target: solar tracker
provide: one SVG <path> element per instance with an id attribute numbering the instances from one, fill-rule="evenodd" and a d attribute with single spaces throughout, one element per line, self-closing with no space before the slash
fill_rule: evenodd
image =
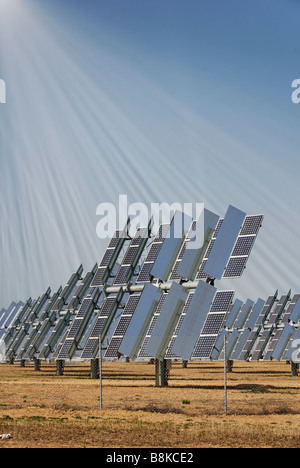
<path id="1" fill-rule="evenodd" d="M 299 305 L 300 301 L 300 294 L 294 295 L 286 309 L 283 314 L 279 316 L 278 320 L 275 321 L 276 327 L 273 332 L 270 342 L 269 342 L 267 351 L 264 357 L 265 360 L 274 359 L 280 360 L 285 354 L 288 350 L 292 340 L 296 332 L 294 327 L 299 320 L 300 316 L 300 309 Z M 287 296 L 290 297 L 290 291 Z"/>
<path id="2" fill-rule="evenodd" d="M 157 278 L 164 282 L 168 280 L 174 264 L 184 241 L 189 228 L 192 222 L 192 219 L 181 212 L 176 212 L 172 220 L 167 234 L 160 249 L 150 273 L 152 276 Z"/>
<path id="3" fill-rule="evenodd" d="M 224 359 L 229 360 L 231 360 L 232 359 L 232 355 L 238 341 L 241 333 L 240 330 L 236 329 L 230 334 L 230 335 L 226 343 L 226 356 L 224 356 Z M 224 355 L 224 351 L 223 349 L 223 353 Z"/>
<path id="4" fill-rule="evenodd" d="M 113 320 L 122 300 L 124 293 L 124 289 L 120 287 L 119 293 L 105 298 L 99 307 L 99 312 L 90 334 L 85 344 L 81 357 L 84 359 L 92 359 L 96 358 L 99 352 L 99 338 L 101 334 L 104 338 Z"/>
<path id="5" fill-rule="evenodd" d="M 237 278 L 243 275 L 246 265 L 255 242 L 260 228 L 262 224 L 264 217 L 263 215 L 254 215 L 252 216 L 246 216 L 245 220 L 239 234 L 223 274 L 223 278 Z M 204 279 L 208 276 L 204 271 L 207 260 L 214 245 L 216 238 L 217 238 L 224 220 L 220 218 L 202 263 L 197 274 L 196 279 Z"/>
<path id="6" fill-rule="evenodd" d="M 278 295 L 278 290 L 274 295 L 268 297 L 263 306 L 262 305 L 262 300 L 258 300 L 255 307 L 253 309 L 253 317 L 249 317 L 247 324 L 251 325 L 251 330 L 249 334 L 247 330 L 243 332 L 237 345 L 237 347 L 241 348 L 240 341 L 244 343 L 243 349 L 238 357 L 234 352 L 235 359 L 242 360 L 248 360 L 252 358 L 252 352 L 254 351 L 254 347 L 262 331 L 262 327 L 270 313 Z M 257 320 L 254 324 L 254 320 L 257 316 Z"/>
<path id="7" fill-rule="evenodd" d="M 71 317 L 72 315 L 70 311 L 67 311 L 64 315 L 60 316 L 56 322 L 50 335 L 47 339 L 42 348 L 42 349 L 37 357 L 38 360 L 47 359 L 54 354 L 56 349 L 59 344 L 61 338 L 64 333 L 66 328 L 70 323 Z"/>
<path id="8" fill-rule="evenodd" d="M 34 330 L 34 334 L 29 338 L 29 343 L 26 344 L 25 353 L 22 359 L 28 360 L 32 360 L 39 351 L 40 347 L 45 339 L 48 332 L 54 324 L 57 315 L 55 311 L 52 310 L 55 303 L 61 292 L 61 287 L 53 296 L 46 308 L 45 312 L 43 317 L 41 317 L 37 326 Z"/>
<path id="9" fill-rule="evenodd" d="M 193 353 L 192 359 L 209 359 L 220 332 L 224 326 L 228 314 L 232 305 L 234 295 L 234 291 L 217 291 L 213 302 L 208 313 L 203 327 Z"/>
<path id="10" fill-rule="evenodd" d="M 91 328 L 90 334 L 86 341 L 82 354 L 82 359 L 93 359 L 97 356 L 99 349 L 99 335 L 101 334 L 103 339 L 108 332 L 115 318 L 115 317 L 125 293 L 125 287 L 133 278 L 135 274 L 135 270 L 148 240 L 150 223 L 147 228 L 140 228 L 132 239 L 131 239 L 113 282 L 113 286 L 120 286 L 118 293 L 114 296 L 106 297 L 101 305 L 99 314 L 94 324 Z"/>
<path id="11" fill-rule="evenodd" d="M 256 215 L 252 216 L 247 216 L 245 220 L 234 248 L 223 276 L 225 278 L 231 278 L 240 277 L 243 273 L 255 242 L 260 228 L 262 224 L 264 217 L 263 215 Z"/>
<path id="12" fill-rule="evenodd" d="M 141 294 L 131 296 L 123 312 L 122 316 L 128 315 L 128 309 L 133 311 L 132 319 L 129 324 L 123 335 L 121 343 L 120 342 L 119 352 L 125 356 L 135 359 L 138 355 L 153 317 L 153 315 L 161 298 L 162 291 L 152 284 L 147 284 Z"/>
<path id="13" fill-rule="evenodd" d="M 36 317 L 31 324 L 32 326 L 25 341 L 22 343 L 22 347 L 18 349 L 18 353 L 16 357 L 16 361 L 21 360 L 25 361 L 32 359 L 34 355 L 29 359 L 28 353 L 30 348 L 33 349 L 33 344 L 36 340 L 36 337 L 44 326 L 48 323 L 49 315 L 60 294 L 61 294 L 62 288 L 60 287 L 58 291 L 50 298 L 46 301 L 45 301 L 44 305 L 41 309 L 40 313 Z"/>
<path id="14" fill-rule="evenodd" d="M 19 315 L 15 324 L 10 330 L 11 334 L 9 342 L 7 341 L 9 334 L 5 335 L 6 347 L 6 354 L 10 361 L 13 362 L 18 348 L 21 342 L 26 335 L 31 325 L 27 322 L 32 310 L 36 305 L 39 302 L 40 298 L 38 298 L 37 301 L 33 301 L 27 308 L 24 307 Z M 20 315 L 22 315 L 22 320 L 20 320 Z"/>
<path id="15" fill-rule="evenodd" d="M 252 330 L 245 328 L 240 334 L 238 341 L 232 354 L 231 359 L 236 360 L 234 361 L 242 360 L 246 360 L 248 356 L 247 355 L 245 350 L 243 355 L 243 351 L 245 348 L 247 343 L 251 342 L 250 336 L 253 332 Z M 242 359 L 243 356 L 246 359 Z"/>
<path id="16" fill-rule="evenodd" d="M 247 358 L 248 356 L 245 349 L 247 343 L 250 347 L 250 343 L 252 343 L 252 340 L 255 340 L 256 333 L 257 332 L 253 331 L 256 325 L 258 318 L 262 312 L 265 305 L 265 301 L 259 298 L 251 310 L 249 307 L 250 314 L 241 314 L 241 321 L 239 316 L 239 319 L 235 325 L 236 329 L 240 330 L 240 334 L 236 343 L 234 349 L 232 353 L 231 359 L 236 360 L 240 360 L 242 354 L 244 349 L 243 357 Z M 245 324 L 245 315 L 249 317 Z M 240 328 L 244 325 L 244 329 Z M 244 309 L 247 310 L 247 308 Z"/>
<path id="17" fill-rule="evenodd" d="M 92 270 L 85 275 L 78 287 L 74 292 L 74 294 L 68 306 L 69 309 L 77 309 L 80 305 L 83 299 L 87 294 L 88 296 L 89 291 L 88 291 L 91 286 L 91 282 L 93 279 L 98 269 L 98 268 L 97 264 L 95 264 Z"/>
<path id="18" fill-rule="evenodd" d="M 83 267 L 81 264 L 78 269 L 70 278 L 57 301 L 53 309 L 54 310 L 59 310 L 63 308 L 64 306 L 68 304 L 68 300 L 73 297 L 72 296 L 72 292 L 77 283 L 81 278 L 81 276 L 83 272 Z"/>
<path id="19" fill-rule="evenodd" d="M 176 327 L 173 335 L 169 344 L 169 346 L 166 352 L 166 359 L 183 359 L 173 351 L 173 346 L 177 337 L 180 328 L 184 320 L 187 311 L 190 305 L 192 298 L 193 300 L 194 292 L 190 291 L 187 298 L 184 308 L 183 308 L 181 316 Z"/>
<path id="20" fill-rule="evenodd" d="M 24 305 L 25 304 L 21 301 L 16 304 L 14 301 L 11 305 L 5 312 L 2 317 L 0 333 L 0 338 L 3 338 L 4 336 L 13 324 Z"/>
<path id="21" fill-rule="evenodd" d="M 243 316 L 245 308 L 247 311 L 247 302 L 243 308 L 243 302 L 237 298 L 234 302 L 229 314 L 226 320 L 225 324 L 225 328 L 227 329 L 231 329 L 234 325 L 238 328 L 239 328 L 238 323 L 236 326 L 235 324 L 237 320 L 238 315 L 239 317 L 239 321 L 242 314 Z M 242 313 L 241 311 L 242 307 L 243 309 Z"/>
<path id="22" fill-rule="evenodd" d="M 212 360 L 216 360 L 220 359 L 221 355 L 224 350 L 224 340 L 226 340 L 226 344 L 230 336 L 229 330 L 223 329 L 222 330 L 218 336 L 214 346 L 213 347 L 210 357 Z"/>
<path id="23" fill-rule="evenodd" d="M 176 283 L 173 283 L 169 291 L 159 314 L 157 321 L 154 326 L 148 343 L 146 349 L 146 353 L 152 357 L 160 360 L 164 359 L 167 349 L 180 317 L 188 295 L 188 290 Z"/>
<path id="24" fill-rule="evenodd" d="M 257 361 L 263 358 L 264 356 L 264 352 L 270 339 L 272 335 L 273 330 L 272 328 L 268 328 L 266 329 L 262 329 L 259 336 L 259 339 L 255 345 L 253 350 L 252 352 L 251 359 L 253 360 L 257 360 Z"/>
<path id="25" fill-rule="evenodd" d="M 167 223 L 160 226 L 160 227 L 158 232 L 151 245 L 151 247 L 136 280 L 137 283 L 145 283 L 149 282 L 153 278 L 151 275 L 151 271 L 153 267 L 161 248 L 165 238 L 168 233 L 170 227 Z"/>
<path id="26" fill-rule="evenodd" d="M 291 302 L 291 310 L 292 308 L 289 318 L 290 322 L 296 324 L 299 322 L 300 318 L 300 296 L 299 294 L 295 294 Z"/>
<path id="27" fill-rule="evenodd" d="M 144 249 L 148 241 L 147 235 L 149 231 L 149 228 L 140 228 L 130 243 L 116 275 L 113 282 L 113 285 L 125 285 L 131 280 L 133 276 Z"/>
<path id="28" fill-rule="evenodd" d="M 235 327 L 238 329 L 243 328 L 249 316 L 254 305 L 254 303 L 251 299 L 247 299 L 246 303 L 244 304 L 236 322 Z"/>
<path id="29" fill-rule="evenodd" d="M 83 278 L 83 265 L 71 276 L 66 286 L 50 298 L 50 289 L 35 301 L 30 300 L 13 316 L 14 306 L 0 312 L 0 332 L 7 340 L 8 360 L 36 360 L 55 359 L 59 361 L 71 359 L 94 360 L 99 355 L 99 337 L 105 341 L 105 352 L 101 355 L 106 359 L 116 359 L 122 355 L 134 359 L 154 358 L 160 361 L 167 359 L 199 360 L 220 358 L 223 349 L 218 345 L 227 338 L 227 357 L 241 356 L 252 333 L 256 333 L 250 358 L 264 332 L 271 331 L 263 355 L 277 356 L 279 344 L 281 357 L 285 353 L 290 340 L 296 333 L 297 327 L 286 318 L 293 315 L 296 324 L 300 316 L 300 294 L 294 304 L 286 310 L 284 304 L 266 304 L 262 306 L 262 299 L 255 306 L 249 299 L 244 306 L 238 299 L 233 304 L 234 290 L 217 291 L 213 281 L 223 278 L 237 278 L 243 273 L 263 220 L 263 215 L 249 216 L 230 205 L 223 220 L 206 208 L 197 221 L 177 211 L 169 225 L 162 225 L 154 238 L 150 236 L 152 221 L 144 228 L 138 229 L 133 238 L 129 236 L 129 219 L 124 231 L 116 231 L 107 248 L 101 261 Z M 293 335 L 283 332 L 286 325 L 293 327 Z M 6 323 L 11 327 L 3 330 Z"/>
<path id="30" fill-rule="evenodd" d="M 202 214 L 203 221 L 199 220 L 192 223 L 192 227 L 187 235 L 184 252 L 183 251 L 181 260 L 177 268 L 177 272 L 180 277 L 185 279 L 192 280 L 196 277 L 197 272 L 207 250 L 217 224 L 220 217 L 205 208 Z M 199 240 L 204 234 L 203 243 L 199 245 Z M 204 233 L 199 232 L 201 228 L 204 229 Z"/>
<path id="31" fill-rule="evenodd" d="M 103 287 L 106 283 L 110 276 L 125 243 L 128 238 L 126 234 L 127 230 L 127 227 L 123 231 L 119 230 L 116 231 L 111 239 L 103 257 L 101 261 L 98 269 L 95 275 L 91 284 L 91 288 Z M 127 220 L 127 225 L 128 227 L 129 222 Z"/>
<path id="32" fill-rule="evenodd" d="M 280 360 L 281 355 L 282 355 L 289 340 L 290 336 L 292 336 L 293 328 L 288 324 L 287 324 L 285 328 L 279 329 L 275 329 L 272 334 L 270 342 L 268 344 L 266 353 L 263 360 L 270 360 L 275 359 Z M 292 330 L 289 334 L 289 326 Z"/>
<path id="33" fill-rule="evenodd" d="M 171 351 L 185 360 L 190 360 L 206 318 L 208 312 L 217 290 L 215 287 L 200 281 L 197 287 L 186 310 Z"/>
<path id="34" fill-rule="evenodd" d="M 48 312 L 49 318 L 48 324 L 39 330 L 43 337 L 42 344 L 40 343 L 36 358 L 40 360 L 48 359 L 53 356 L 60 342 L 61 337 L 66 330 L 70 323 L 72 316 L 74 317 L 75 311 L 85 294 L 87 294 L 90 283 L 96 270 L 96 265 L 91 272 L 88 272 L 84 278 L 81 277 L 83 270 L 82 266 L 80 266 L 76 273 L 71 276 L 55 304 Z"/>
<path id="35" fill-rule="evenodd" d="M 229 206 L 226 214 L 212 248 L 204 268 L 204 273 L 212 278 L 221 279 L 229 259 L 246 216 L 246 213 L 243 212 L 232 206 Z"/>
<path id="36" fill-rule="evenodd" d="M 224 338 L 226 338 L 226 343 L 230 336 L 230 331 L 234 325 L 243 305 L 242 301 L 236 299 L 226 319 L 224 326 L 224 328 L 220 333 L 217 339 L 211 354 L 211 359 L 215 360 L 219 359 L 224 349 Z M 246 306 L 247 309 L 247 305 Z"/>
<path id="37" fill-rule="evenodd" d="M 284 350 L 284 353 L 281 359 L 290 360 L 292 361 L 296 357 L 298 361 L 300 360 L 299 351 L 297 351 L 300 347 L 300 326 L 295 330 L 294 328 L 294 332 L 290 338 L 287 345 L 286 350 Z"/>
<path id="38" fill-rule="evenodd" d="M 10 346 L 16 336 L 18 328 L 19 328 L 26 316 L 32 304 L 34 303 L 30 297 L 26 302 L 19 310 L 11 324 L 9 326 L 2 338 L 3 341 L 7 352 L 8 347 Z M 9 362 L 13 363 L 13 357 Z"/>
<path id="39" fill-rule="evenodd" d="M 58 355 L 58 359 L 62 359 L 63 360 L 72 358 L 79 344 L 84 332 L 87 325 L 91 317 L 98 302 L 101 293 L 99 289 L 96 289 L 91 296 L 84 299 L 75 318 L 72 323 L 67 333 L 63 344 Z"/>
<path id="40" fill-rule="evenodd" d="M 290 296 L 290 291 L 287 295 L 283 295 L 279 300 L 274 309 L 270 311 L 270 313 L 268 316 L 268 320 L 267 324 L 270 326 L 267 328 L 263 328 L 260 332 L 260 337 L 255 346 L 252 352 L 252 360 L 258 360 L 263 358 L 266 349 L 269 341 L 271 338 L 275 329 L 275 325 L 283 312 L 286 305 L 288 301 Z"/>
<path id="41" fill-rule="evenodd" d="M 7 320 L 10 315 L 15 308 L 17 304 L 14 302 L 12 302 L 8 308 L 9 309 L 2 309 L 0 313 L 0 330 L 5 327 L 4 324 Z"/>
<path id="42" fill-rule="evenodd" d="M 22 322 L 18 328 L 17 332 L 14 336 L 7 348 L 7 356 L 11 361 L 17 357 L 20 349 L 22 349 L 23 342 L 27 335 L 29 335 L 32 329 L 34 322 L 39 316 L 43 309 L 46 305 L 50 297 L 51 291 L 50 287 L 27 311 Z M 25 352 L 23 348 L 23 353 Z"/>
<path id="43" fill-rule="evenodd" d="M 246 323 L 246 328 L 253 330 L 254 327 L 257 322 L 259 317 L 262 312 L 265 305 L 265 301 L 263 299 L 259 298 L 255 304 L 251 312 L 251 314 L 248 318 L 248 319 Z"/>
<path id="44" fill-rule="evenodd" d="M 165 292 L 164 291 L 161 295 L 159 302 L 155 310 L 149 327 L 146 333 L 146 335 L 139 352 L 137 358 L 138 360 L 142 360 L 150 358 L 153 358 L 153 356 L 149 355 L 146 351 L 147 346 L 149 342 L 154 328 L 156 324 L 163 306 L 165 302 L 167 297 L 167 293 Z"/>

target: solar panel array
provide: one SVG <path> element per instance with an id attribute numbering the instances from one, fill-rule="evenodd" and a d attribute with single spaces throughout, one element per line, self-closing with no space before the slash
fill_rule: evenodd
<path id="1" fill-rule="evenodd" d="M 160 226 L 157 234 L 151 234 L 151 223 L 145 228 L 140 228 L 131 239 L 126 229 L 115 233 L 108 246 L 100 263 L 84 276 L 82 266 L 71 276 L 65 287 L 52 294 L 50 288 L 37 300 L 29 300 L 25 303 L 12 303 L 8 309 L 0 312 L 0 337 L 5 341 L 7 361 L 20 362 L 38 360 L 90 360 L 99 356 L 99 336 L 106 345 L 102 354 L 105 359 L 114 360 L 122 356 L 141 360 L 150 358 L 196 360 L 222 359 L 224 355 L 224 339 L 227 345 L 226 358 L 237 360 L 284 359 L 291 354 L 291 346 L 300 336 L 300 295 L 291 296 L 291 292 L 278 299 L 276 293 L 265 301 L 260 299 L 255 303 L 249 299 L 245 304 L 235 297 L 235 290 L 219 290 L 214 285 L 215 278 L 239 278 L 243 273 L 263 221 L 263 215 L 250 216 L 230 206 L 225 217 L 220 219 L 217 215 L 206 210 L 204 215 L 204 244 L 193 248 L 192 241 L 201 221 L 190 219 L 189 228 L 183 228 L 178 238 L 170 236 L 175 217 L 171 223 Z"/>
<path id="2" fill-rule="evenodd" d="M 300 294 L 291 295 L 291 290 L 288 293 L 278 298 L 278 292 L 268 297 L 266 301 L 259 299 L 256 303 L 251 305 L 247 320 L 243 326 L 240 319 L 243 312 L 243 307 L 235 322 L 230 329 L 224 329 L 213 352 L 213 357 L 217 359 L 224 359 L 224 334 L 226 338 L 226 359 L 231 360 L 243 361 L 276 360 L 291 360 L 294 352 L 297 353 L 297 349 L 300 344 L 297 340 L 300 335 Z"/>

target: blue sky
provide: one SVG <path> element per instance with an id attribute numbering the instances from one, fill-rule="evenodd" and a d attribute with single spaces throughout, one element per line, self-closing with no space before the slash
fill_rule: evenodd
<path id="1" fill-rule="evenodd" d="M 50 285 L 54 292 L 82 262 L 86 271 L 101 259 L 106 243 L 96 237 L 96 206 L 102 202 L 117 202 L 119 194 L 127 194 L 131 202 L 202 202 L 222 216 L 231 203 L 250 214 L 265 213 L 265 222 L 243 278 L 237 282 L 228 282 L 221 286 L 237 288 L 237 295 L 264 298 L 278 289 L 284 293 L 290 288 L 298 292 L 300 242 L 298 233 L 300 192 L 299 183 L 300 106 L 291 102 L 291 82 L 300 76 L 300 3 L 292 0 L 256 0 L 252 1 L 190 0 L 0 0 L 0 76 L 7 84 L 7 103 L 0 106 L 0 247 L 1 267 L 0 306 L 8 306 L 11 301 L 39 296 Z"/>

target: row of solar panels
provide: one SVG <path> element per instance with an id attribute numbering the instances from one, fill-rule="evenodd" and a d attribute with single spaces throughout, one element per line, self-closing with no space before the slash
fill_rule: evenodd
<path id="1" fill-rule="evenodd" d="M 82 267 L 72 276 L 64 289 L 60 288 L 52 297 L 50 289 L 36 301 L 27 300 L 26 305 L 12 306 L 6 311 L 0 311 L 0 338 L 4 339 L 7 361 L 41 359 L 93 359 L 99 354 L 99 335 L 106 339 L 105 359 L 113 359 L 123 355 L 133 359 L 158 358 L 207 359 L 221 357 L 214 354 L 225 324 L 225 330 L 231 340 L 239 333 L 234 345 L 244 340 L 249 328 L 236 327 L 233 332 L 227 324 L 234 313 L 246 315 L 246 310 L 252 311 L 247 302 L 244 306 L 237 300 L 233 305 L 234 291 L 217 291 L 213 284 L 214 278 L 239 277 L 243 272 L 263 220 L 263 215 L 248 216 L 230 205 L 224 219 L 205 209 L 202 219 L 195 221 L 188 219 L 181 213 L 176 213 L 170 225 L 162 225 L 154 238 L 151 234 L 151 222 L 147 228 L 138 230 L 133 238 L 127 237 L 128 230 L 115 232 L 100 264 L 84 276 Z M 199 246 L 195 237 L 199 225 L 204 226 L 204 243 Z M 180 234 L 173 235 L 177 225 L 182 226 Z M 251 314 L 257 313 L 258 304 Z"/>

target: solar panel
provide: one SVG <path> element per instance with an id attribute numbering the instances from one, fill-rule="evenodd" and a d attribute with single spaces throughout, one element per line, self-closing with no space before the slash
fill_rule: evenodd
<path id="1" fill-rule="evenodd" d="M 146 284 L 145 288 L 140 296 L 131 296 L 129 307 L 132 308 L 131 302 L 134 301 L 134 305 L 136 305 L 132 318 L 124 334 L 119 350 L 120 353 L 135 360 L 138 355 L 150 326 L 155 311 L 161 298 L 162 292 L 158 288 L 151 284 Z M 127 311 L 126 306 L 124 310 L 124 315 Z"/>
<path id="2" fill-rule="evenodd" d="M 253 216 L 246 216 L 246 217 L 238 238 L 232 252 L 228 263 L 223 276 L 225 278 L 237 278 L 242 276 L 244 270 L 257 237 L 258 233 L 263 221 L 264 215 L 255 215 Z"/>
<path id="3" fill-rule="evenodd" d="M 217 291 L 213 302 L 211 306 L 193 353 L 192 359 L 209 359 L 220 332 L 224 326 L 227 317 L 231 307 L 234 295 L 234 291 Z"/>
<path id="4" fill-rule="evenodd" d="M 230 329 L 234 326 L 235 323 L 238 316 L 240 317 L 239 314 L 241 315 L 240 312 L 243 305 L 243 302 L 238 299 L 236 299 L 234 303 L 226 320 L 225 327 L 225 328 Z M 235 326 L 238 328 L 238 325 Z"/>
<path id="5" fill-rule="evenodd" d="M 194 280 L 207 250 L 219 218 L 220 217 L 205 208 L 202 214 L 203 220 L 198 220 L 197 222 L 193 222 L 187 237 L 182 254 L 182 258 L 179 257 L 180 262 L 177 268 L 177 272 L 180 277 L 191 280 Z M 204 234 L 203 245 L 199 245 L 199 240 Z M 202 234 L 199 229 L 204 229 Z"/>
<path id="6" fill-rule="evenodd" d="M 224 357 L 227 361 L 228 360 L 232 359 L 232 355 L 240 337 L 241 332 L 239 330 L 235 329 L 230 335 L 228 341 L 227 339 L 226 348 L 226 356 Z"/>
<path id="7" fill-rule="evenodd" d="M 9 335 L 9 331 L 13 326 L 15 322 L 15 321 L 23 308 L 25 304 L 21 301 L 17 304 L 13 302 L 11 305 L 7 310 L 3 317 L 0 333 L 0 338 L 4 339 L 4 336 L 8 333 Z"/>
<path id="8" fill-rule="evenodd" d="M 262 224 L 264 216 L 262 215 L 254 215 L 252 216 L 247 216 L 244 224 L 240 234 L 241 236 L 248 235 L 257 235 L 258 232 Z"/>
<path id="9" fill-rule="evenodd" d="M 118 293 L 114 295 L 105 298 L 102 303 L 96 320 L 92 328 L 89 336 L 84 347 L 81 357 L 84 359 L 93 359 L 97 357 L 99 350 L 99 338 L 101 333 L 102 338 L 104 339 L 109 330 L 110 327 L 114 321 L 115 315 L 120 306 L 122 299 L 124 295 L 124 290 L 122 286 Z"/>
<path id="10" fill-rule="evenodd" d="M 117 230 L 114 235 L 110 241 L 108 246 L 101 261 L 98 269 L 91 284 L 91 287 L 103 287 L 107 281 L 110 276 L 119 256 L 122 249 L 127 238 L 125 231 Z"/>
<path id="11" fill-rule="evenodd" d="M 36 322 L 32 327 L 30 332 L 21 348 L 18 353 L 16 360 L 22 359 L 23 361 L 32 359 L 38 350 L 38 347 L 44 337 L 44 333 L 46 328 L 50 321 L 51 311 L 53 307 L 61 293 L 62 289 L 61 286 L 56 293 L 48 300 L 45 302 L 44 306 L 41 310 Z M 55 312 L 52 313 L 56 316 Z"/>
<path id="12" fill-rule="evenodd" d="M 262 312 L 263 309 L 265 305 L 265 301 L 263 299 L 259 298 L 255 304 L 248 319 L 246 323 L 246 327 L 251 330 L 253 330 L 254 327 L 257 322 L 258 318 Z"/>
<path id="13" fill-rule="evenodd" d="M 281 297 L 269 316 L 268 319 L 268 324 L 272 324 L 273 325 L 277 324 L 280 319 L 289 300 L 291 295 L 291 291 L 288 291 L 290 292 L 286 295 L 281 296 Z"/>
<path id="14" fill-rule="evenodd" d="M 165 358 L 166 352 L 171 339 L 174 332 L 184 306 L 188 295 L 188 290 L 176 283 L 173 283 L 168 293 L 156 323 L 154 327 L 146 349 L 146 353 L 151 356 L 161 360 Z"/>
<path id="15" fill-rule="evenodd" d="M 58 318 L 55 324 L 51 333 L 48 337 L 36 359 L 40 360 L 47 359 L 54 354 L 60 342 L 60 339 L 65 332 L 66 328 L 69 324 L 71 319 L 71 312 L 67 311 L 64 315 Z"/>
<path id="16" fill-rule="evenodd" d="M 172 220 L 167 234 L 160 249 L 151 271 L 151 275 L 163 281 L 167 281 L 169 277 L 177 257 L 184 241 L 189 228 L 192 222 L 191 218 L 180 212 L 176 212 Z"/>
<path id="17" fill-rule="evenodd" d="M 117 273 L 116 277 L 114 278 L 113 285 L 125 285 L 131 280 L 133 276 L 144 249 L 147 243 L 148 239 L 147 235 L 149 231 L 149 228 L 140 228 L 137 232 L 132 240 L 131 240 L 127 250 Z"/>
<path id="18" fill-rule="evenodd" d="M 77 308 L 81 308 L 84 298 L 93 296 L 99 288 L 91 287 L 91 282 L 93 281 L 97 268 L 96 264 L 90 273 L 89 271 L 83 278 L 78 278 L 78 274 L 72 275 L 64 291 L 68 290 L 68 298 L 65 294 L 65 300 L 59 302 L 57 301 L 54 307 L 52 307 L 48 314 L 49 318 L 49 322 L 46 326 L 42 326 L 38 331 L 38 337 L 39 343 L 37 353 L 40 360 L 51 358 L 57 358 L 64 339 L 66 339 L 68 332 L 68 328 L 74 319 L 77 312 Z M 32 359 L 32 350 L 30 350 L 30 356 Z M 51 347 L 49 344 L 51 341 Z"/>
<path id="19" fill-rule="evenodd" d="M 17 304 L 14 302 L 13 301 L 7 310 L 3 309 L 1 310 L 0 317 L 0 330 L 5 327 L 5 323 L 7 322 L 8 318 L 12 313 L 15 309 Z"/>
<path id="20" fill-rule="evenodd" d="M 18 329 L 14 335 L 9 345 L 6 352 L 7 356 L 11 361 L 17 356 L 19 351 L 22 347 L 24 340 L 31 330 L 34 322 L 37 318 L 48 300 L 51 292 L 50 287 L 32 306 L 28 308 Z"/>
<path id="21" fill-rule="evenodd" d="M 205 266 L 204 273 L 208 275 L 212 278 L 221 279 L 238 236 L 243 224 L 246 215 L 247 214 L 230 205 L 226 214 L 215 241 Z"/>
<path id="22" fill-rule="evenodd" d="M 246 321 L 249 316 L 254 305 L 254 303 L 252 300 L 248 299 L 247 300 L 242 309 L 239 315 L 236 323 L 235 326 L 238 329 L 242 328 L 245 324 Z"/>
<path id="23" fill-rule="evenodd" d="M 291 322 L 295 323 L 295 324 L 299 322 L 300 318 L 300 294 L 299 296 L 298 294 L 294 296 L 292 302 L 292 310 L 289 319 Z"/>
<path id="24" fill-rule="evenodd" d="M 248 259 L 254 245 L 259 230 L 262 224 L 264 216 L 262 215 L 255 215 L 253 216 L 246 216 L 245 220 L 239 234 L 223 274 L 224 278 L 236 278 L 241 277 L 245 269 Z M 206 263 L 223 224 L 223 219 L 220 219 L 213 236 L 198 272 L 196 279 L 205 279 L 208 275 L 204 272 Z"/>
<path id="25" fill-rule="evenodd" d="M 293 331 L 293 329 L 291 326 L 292 332 L 288 333 L 289 327 L 289 323 L 285 326 L 288 327 L 288 328 L 280 329 L 275 330 L 272 337 L 267 349 L 266 355 L 264 356 L 264 360 L 270 360 L 275 359 L 280 360 L 280 357 L 283 353 Z"/>
<path id="26" fill-rule="evenodd" d="M 177 336 L 172 347 L 172 352 L 186 360 L 190 360 L 198 339 L 208 312 L 217 290 L 213 286 L 200 281 L 185 312 L 185 315 L 182 320 L 181 325 L 177 333 Z"/>
<path id="27" fill-rule="evenodd" d="M 262 331 L 262 326 L 267 319 L 277 298 L 278 292 L 277 290 L 273 296 L 269 296 L 265 302 L 261 299 L 258 300 L 256 304 L 253 308 L 252 312 L 246 324 L 246 326 L 250 328 L 250 331 L 245 330 L 241 335 L 238 343 L 236 347 L 240 352 L 238 356 L 236 349 L 234 353 L 235 359 L 240 360 L 248 360 L 252 357 L 252 353 L 254 350 L 255 345 Z"/>
<path id="28" fill-rule="evenodd" d="M 150 227 L 137 230 L 133 238 L 129 237 L 127 228 L 123 231 L 116 231 L 108 246 L 100 263 L 82 279 L 82 265 L 70 279 L 66 286 L 55 295 L 28 302 L 18 313 L 11 328 L 5 331 L 9 359 L 71 359 L 94 359 L 99 354 L 99 336 L 107 342 L 105 359 L 119 358 L 121 354 L 134 359 L 153 357 L 160 360 L 167 358 L 194 359 L 204 359 L 219 358 L 222 352 L 220 344 L 227 337 L 227 356 L 242 355 L 245 347 L 254 332 L 252 353 L 266 333 L 271 331 L 262 356 L 273 356 L 281 344 L 280 354 L 284 355 L 291 339 L 296 333 L 294 325 L 300 318 L 300 294 L 288 308 L 279 303 L 262 304 L 262 299 L 253 307 L 254 303 L 248 300 L 244 306 L 238 300 L 233 304 L 234 291 L 218 291 L 213 285 L 214 279 L 235 278 L 243 273 L 263 220 L 263 215 L 248 216 L 230 205 L 224 219 L 205 209 L 197 222 L 180 212 L 175 213 L 170 225 L 162 225 L 154 239 L 149 239 Z M 0 313 L 0 334 L 8 318 L 8 310 L 2 309 Z M 189 284 L 190 291 L 183 286 L 184 281 L 193 280 L 209 279 Z M 282 332 L 286 325 L 293 327 L 293 335 Z M 142 257 L 146 259 L 140 268 Z M 284 336 L 289 343 L 282 342 Z M 145 258 L 146 247 L 148 252 Z"/>
<path id="29" fill-rule="evenodd" d="M 140 271 L 138 276 L 136 280 L 137 283 L 145 283 L 149 282 L 153 278 L 150 274 L 156 259 L 162 246 L 164 240 L 169 231 L 170 225 L 161 225 L 157 234 L 153 241 L 153 242 Z"/>
<path id="30" fill-rule="evenodd" d="M 241 356 L 245 347 L 246 343 L 247 343 L 252 332 L 251 330 L 246 328 L 246 329 L 243 330 L 240 335 L 237 343 L 233 352 L 232 357 L 233 360 L 245 360 L 246 358 L 246 356 L 245 355 L 245 359 L 241 359 Z"/>
<path id="31" fill-rule="evenodd" d="M 79 345 L 87 326 L 94 311 L 96 307 L 101 294 L 100 290 L 96 289 L 92 296 L 85 298 L 82 303 L 80 307 L 77 315 L 71 325 L 68 331 L 64 342 L 58 355 L 58 359 L 72 359 L 75 352 Z"/>
<path id="32" fill-rule="evenodd" d="M 224 342 L 226 339 L 226 343 L 227 342 L 230 335 L 229 331 L 225 329 L 223 329 L 218 336 L 212 351 L 210 357 L 212 360 L 218 360 L 220 357 L 224 349 Z"/>
<path id="33" fill-rule="evenodd" d="M 81 276 L 83 272 L 83 267 L 81 264 L 80 266 L 76 272 L 71 276 L 67 284 L 63 290 L 55 305 L 54 306 L 53 310 L 58 310 L 56 311 L 62 310 L 63 306 L 67 305 L 69 301 L 73 296 L 73 291 L 76 285 L 81 278 Z"/>
<path id="34" fill-rule="evenodd" d="M 290 338 L 283 355 L 282 358 L 283 359 L 287 360 L 291 360 L 295 359 L 295 355 L 299 362 L 299 352 L 297 352 L 297 348 L 298 350 L 300 346 L 300 325 L 294 332 Z"/>
<path id="35" fill-rule="evenodd" d="M 270 310 L 268 317 L 268 322 L 267 320 L 268 327 L 262 329 L 260 333 L 260 337 L 255 346 L 255 348 L 252 353 L 252 359 L 257 360 L 262 359 L 265 355 L 265 358 L 267 353 L 266 351 L 270 341 L 274 333 L 276 333 L 276 329 L 275 326 L 283 312 L 288 300 L 290 296 L 290 292 L 286 295 L 282 295 L 277 304 L 275 305 L 274 310 Z M 270 358 L 271 354 L 267 357 Z"/>

